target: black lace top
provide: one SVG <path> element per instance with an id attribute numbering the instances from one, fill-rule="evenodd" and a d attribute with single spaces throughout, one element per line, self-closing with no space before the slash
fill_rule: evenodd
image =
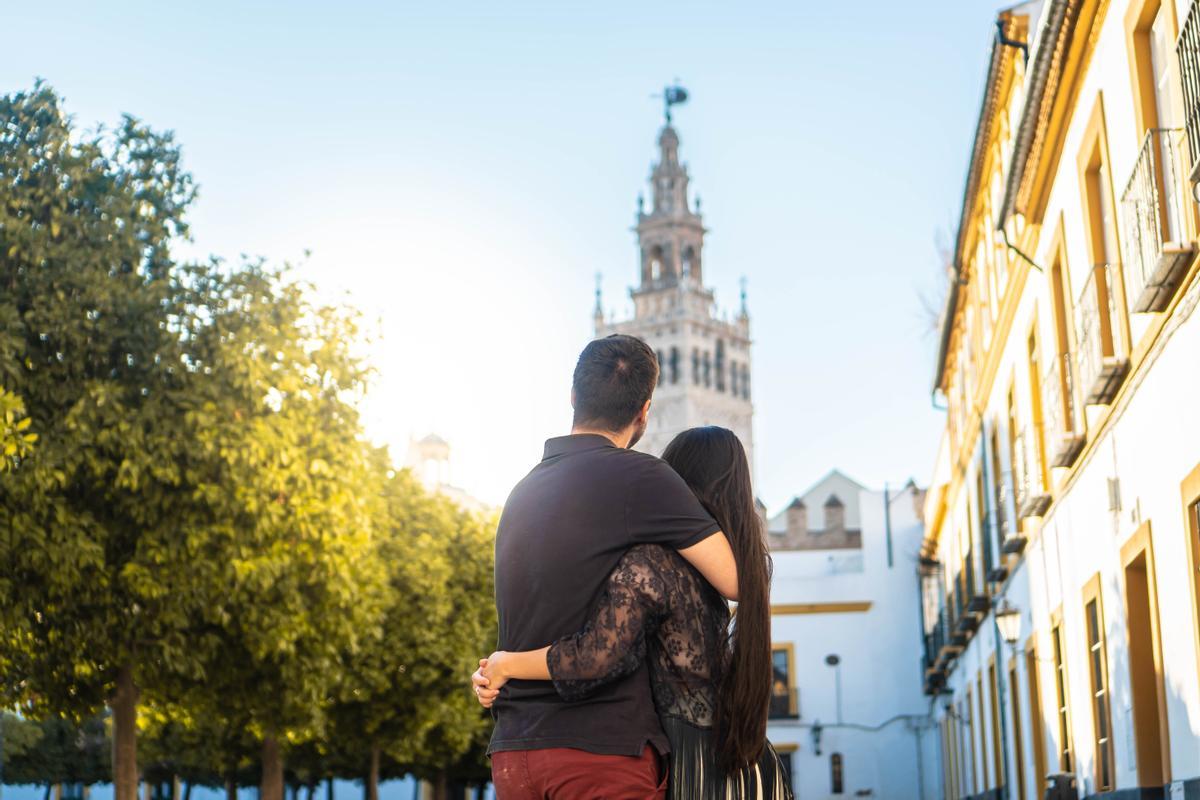
<path id="1" fill-rule="evenodd" d="M 567 700 L 583 698 L 600 685 L 632 672 L 645 657 L 649 660 L 652 691 L 657 712 L 661 718 L 674 717 L 700 728 L 711 728 L 714 719 L 716 691 L 730 618 L 728 604 L 692 566 L 673 550 L 657 545 L 638 545 L 627 552 L 610 575 L 605 590 L 582 631 L 553 643 L 547 657 L 549 670 L 557 692 Z"/>

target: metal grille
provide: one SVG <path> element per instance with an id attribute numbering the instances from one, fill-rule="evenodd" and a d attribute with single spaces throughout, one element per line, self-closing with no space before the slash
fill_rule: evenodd
<path id="1" fill-rule="evenodd" d="M 1042 382 L 1045 400 L 1043 410 L 1045 428 L 1050 446 L 1051 465 L 1058 467 L 1070 465 L 1075 454 L 1076 444 L 1080 440 L 1081 426 L 1075 394 L 1075 374 L 1074 365 L 1071 353 L 1062 353 L 1055 357 Z"/>
<path id="2" fill-rule="evenodd" d="M 1037 450 L 1037 434 L 1035 426 L 1031 425 L 1024 428 L 1014 439 L 1013 465 L 1014 469 L 1016 503 L 1019 517 L 1040 516 L 1049 500 L 1045 492 Z"/>
<path id="3" fill-rule="evenodd" d="M 1184 99 L 1185 121 L 1190 161 L 1192 165 L 1200 164 L 1200 10 L 1195 2 L 1192 2 L 1176 46 Z"/>
<path id="4" fill-rule="evenodd" d="M 1086 404 L 1107 404 L 1114 398 L 1128 370 L 1128 359 L 1113 292 L 1115 270 L 1108 265 L 1096 266 L 1089 275 L 1078 303 L 1077 331 L 1080 353 L 1080 383 Z"/>
<path id="5" fill-rule="evenodd" d="M 1131 313 L 1157 310 L 1163 294 L 1169 292 L 1177 255 L 1186 238 L 1187 207 L 1182 179 L 1180 150 L 1185 132 L 1181 129 L 1151 129 L 1147 134 L 1121 200 L 1122 245 L 1127 295 Z"/>

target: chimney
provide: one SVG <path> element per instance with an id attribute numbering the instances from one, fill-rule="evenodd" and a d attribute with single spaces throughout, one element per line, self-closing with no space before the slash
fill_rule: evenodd
<path id="1" fill-rule="evenodd" d="M 786 525 L 786 536 L 789 544 L 796 544 L 800 542 L 806 533 L 808 527 L 806 506 L 800 498 L 796 497 L 787 508 L 785 513 Z"/>
<path id="2" fill-rule="evenodd" d="M 839 532 L 845 529 L 845 507 L 841 500 L 833 493 L 824 504 L 825 524 L 824 529 L 826 533 Z"/>

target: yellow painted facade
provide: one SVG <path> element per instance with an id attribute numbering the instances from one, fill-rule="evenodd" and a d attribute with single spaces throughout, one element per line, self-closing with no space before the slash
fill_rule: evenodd
<path id="1" fill-rule="evenodd" d="M 1081 797 L 1137 788 L 1159 790 L 1200 780 L 1200 478 L 1200 267 L 1194 175 L 1200 149 L 1200 12 L 1190 0 L 1046 0 L 1000 11 L 966 180 L 933 389 L 947 416 L 925 510 L 926 536 L 922 552 L 925 685 L 939 719 L 944 797 L 1041 797 L 1048 774 L 1074 781 Z M 1021 621 L 1018 639 L 1007 644 L 994 611 L 1003 604 Z"/>

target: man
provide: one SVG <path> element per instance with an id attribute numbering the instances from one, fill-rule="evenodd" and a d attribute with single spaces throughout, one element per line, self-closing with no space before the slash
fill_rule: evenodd
<path id="1" fill-rule="evenodd" d="M 644 433 L 659 368 L 655 354 L 641 339 L 617 334 L 590 343 L 579 357 L 572 384 L 573 423 L 571 435 L 548 440 L 542 461 L 513 489 L 504 507 L 496 539 L 496 599 L 499 618 L 499 649 L 514 651 L 540 648 L 581 628 L 608 575 L 627 549 L 644 542 L 674 547 L 726 597 L 736 597 L 736 568 L 727 539 L 681 478 L 661 459 L 630 449 Z M 647 669 L 644 663 L 632 675 L 609 684 L 585 701 L 564 702 L 547 681 L 509 681 L 495 701 L 496 726 L 489 750 L 499 800 L 534 798 L 662 798 L 666 789 L 661 760 L 668 748 L 651 699 Z"/>

